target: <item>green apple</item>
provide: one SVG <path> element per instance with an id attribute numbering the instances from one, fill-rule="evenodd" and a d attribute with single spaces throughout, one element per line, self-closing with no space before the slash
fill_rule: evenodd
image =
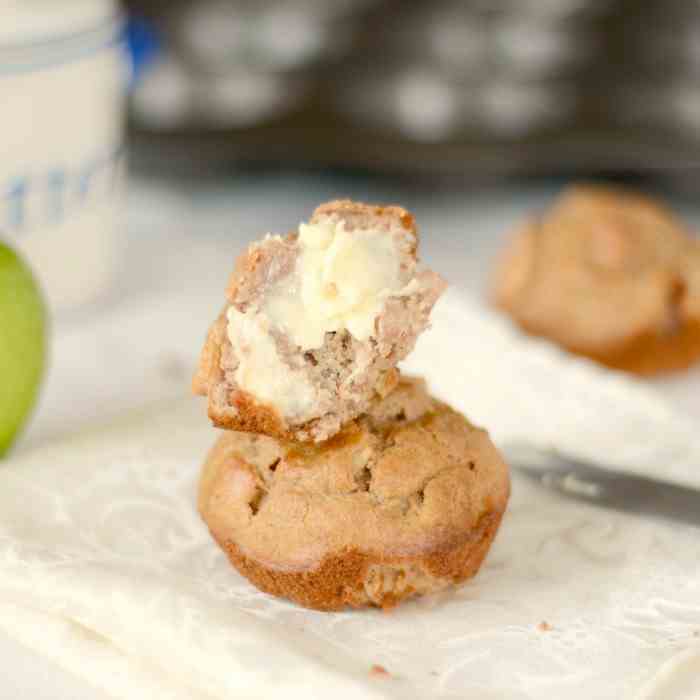
<path id="1" fill-rule="evenodd" d="M 46 312 L 41 292 L 25 262 L 11 249 L 0 241 L 0 456 L 7 450 L 26 421 L 35 403 L 44 371 L 46 348 Z"/>

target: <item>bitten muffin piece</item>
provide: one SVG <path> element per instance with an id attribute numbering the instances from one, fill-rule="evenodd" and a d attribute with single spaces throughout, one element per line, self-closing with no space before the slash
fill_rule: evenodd
<path id="1" fill-rule="evenodd" d="M 571 351 L 591 358 L 605 365 L 644 375 L 685 368 L 700 358 L 700 244 L 666 208 L 646 198 L 626 191 L 590 186 L 569 188 L 541 218 L 529 222 L 517 233 L 504 254 L 496 271 L 493 296 L 496 305 L 506 312 L 526 331 L 551 339 Z"/>
<path id="2" fill-rule="evenodd" d="M 339 200 L 318 207 L 308 224 L 301 224 L 298 231 L 285 237 L 269 235 L 251 246 L 237 262 L 227 292 L 228 304 L 210 330 L 194 382 L 194 392 L 208 396 L 209 415 L 216 426 L 300 441 L 324 441 L 394 388 L 399 378 L 396 364 L 411 351 L 419 334 L 427 327 L 430 311 L 446 285 L 439 275 L 418 265 L 416 253 L 418 238 L 412 215 L 400 208 L 372 206 Z"/>
<path id="3" fill-rule="evenodd" d="M 496 534 L 510 494 L 509 470 L 484 430 L 474 427 L 460 414 L 429 396 L 422 381 L 403 379 L 397 389 L 369 413 L 348 425 L 342 432 L 323 445 L 282 442 L 268 437 L 232 432 L 222 434 L 205 462 L 200 484 L 199 509 L 212 534 L 239 572 L 262 590 L 312 608 L 330 610 L 371 605 L 389 608 L 408 597 L 438 591 L 475 576 Z"/>

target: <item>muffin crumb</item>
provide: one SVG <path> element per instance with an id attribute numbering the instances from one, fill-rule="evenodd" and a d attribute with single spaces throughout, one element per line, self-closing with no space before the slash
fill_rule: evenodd
<path id="1" fill-rule="evenodd" d="M 374 677 L 386 678 L 391 677 L 391 675 L 384 666 L 377 664 L 373 664 L 370 670 L 370 675 Z"/>

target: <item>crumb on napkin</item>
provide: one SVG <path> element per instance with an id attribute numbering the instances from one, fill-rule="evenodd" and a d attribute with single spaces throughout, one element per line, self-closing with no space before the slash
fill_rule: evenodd
<path id="1" fill-rule="evenodd" d="M 370 675 L 374 677 L 389 677 L 392 675 L 382 666 L 377 664 L 373 664 L 370 670 Z"/>

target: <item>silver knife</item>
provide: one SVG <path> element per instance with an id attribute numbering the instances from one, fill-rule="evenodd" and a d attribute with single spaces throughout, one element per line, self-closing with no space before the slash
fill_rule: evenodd
<path id="1" fill-rule="evenodd" d="M 592 504 L 640 515 L 651 515 L 700 527 L 700 490 L 646 477 L 629 474 L 577 460 L 553 450 L 545 450 L 522 444 L 505 445 L 503 451 L 507 461 L 515 470 L 532 478 L 548 488 L 572 498 Z"/>

